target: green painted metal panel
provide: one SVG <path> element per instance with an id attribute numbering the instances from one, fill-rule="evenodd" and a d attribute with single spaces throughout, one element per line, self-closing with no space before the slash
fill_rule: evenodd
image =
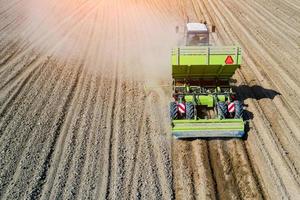
<path id="1" fill-rule="evenodd" d="M 177 132 L 172 131 L 172 136 L 176 138 L 177 139 L 196 138 L 242 138 L 245 134 L 246 133 L 242 130 L 197 130 L 193 131 L 175 131 Z"/>
<path id="2" fill-rule="evenodd" d="M 235 71 L 239 66 L 237 65 L 228 65 L 224 66 L 210 65 L 206 66 L 202 65 L 196 66 L 197 65 L 191 66 L 184 66 L 180 65 L 182 66 L 172 66 L 172 74 L 173 78 L 184 78 L 188 77 L 201 78 L 214 78 L 227 79 L 232 77 Z"/>
<path id="3" fill-rule="evenodd" d="M 194 98 L 193 95 L 188 95 L 184 96 L 186 102 L 194 102 Z"/>
<path id="4" fill-rule="evenodd" d="M 226 96 L 224 95 L 219 95 L 217 96 L 219 101 L 224 102 L 225 102 L 225 100 Z"/>
<path id="5" fill-rule="evenodd" d="M 237 119 L 205 119 L 189 120 L 185 119 L 181 120 L 173 120 L 173 123 L 230 123 L 243 122 L 243 119 L 239 119 L 241 118 Z"/>
<path id="6" fill-rule="evenodd" d="M 209 95 L 206 96 L 202 95 L 198 95 L 196 96 L 197 104 L 198 105 L 203 105 L 209 107 L 213 107 L 214 105 L 214 100 L 213 96 Z M 194 98 L 193 95 L 187 95 L 184 97 L 186 102 L 194 102 Z"/>
<path id="7" fill-rule="evenodd" d="M 224 47 L 188 47 L 176 48 L 172 50 L 172 74 L 174 78 L 194 77 L 205 78 L 224 78 L 226 79 L 231 78 L 235 71 L 240 65 L 242 61 L 241 53 L 241 49 L 238 47 L 222 46 Z M 226 64 L 225 61 L 229 55 L 233 60 L 233 64 Z"/>
<path id="8" fill-rule="evenodd" d="M 200 105 L 204 105 L 208 107 L 213 107 L 214 105 L 214 101 L 213 96 L 209 96 L 211 95 L 207 96 L 199 96 L 198 99 L 199 102 L 197 103 Z"/>
<path id="9" fill-rule="evenodd" d="M 172 132 L 181 131 L 179 132 L 186 131 L 207 130 L 225 130 L 240 131 L 244 131 L 244 123 L 242 119 L 202 119 L 198 120 L 172 120 L 174 127 L 172 128 Z"/>

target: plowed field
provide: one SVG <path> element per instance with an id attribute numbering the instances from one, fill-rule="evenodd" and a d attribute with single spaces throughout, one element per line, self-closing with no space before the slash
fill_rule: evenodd
<path id="1" fill-rule="evenodd" d="M 0 0 L 0 199 L 192 199 L 300 199 L 300 158 L 299 153 L 300 129 L 300 2 L 295 0 L 256 0 L 252 1 L 232 0 L 89 0 Z M 246 105 L 248 122 L 246 140 L 231 139 L 225 140 L 174 140 L 170 135 L 168 104 L 171 94 L 170 48 L 182 43 L 182 29 L 187 19 L 216 25 L 216 31 L 211 38 L 214 45 L 228 45 L 239 44 L 243 49 L 243 64 L 234 77 L 238 94 Z M 179 27 L 179 32 L 174 31 Z"/>

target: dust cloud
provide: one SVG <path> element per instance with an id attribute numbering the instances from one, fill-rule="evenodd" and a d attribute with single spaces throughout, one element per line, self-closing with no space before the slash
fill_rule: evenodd
<path id="1" fill-rule="evenodd" d="M 24 39 L 29 41 L 39 52 L 43 52 L 63 61 L 72 59 L 79 61 L 85 65 L 88 69 L 97 71 L 100 67 L 102 71 L 104 65 L 109 74 L 110 66 L 115 64 L 122 67 L 121 73 L 136 77 L 136 79 L 145 80 L 152 82 L 156 82 L 162 80 L 169 80 L 171 71 L 170 62 L 170 57 L 171 49 L 176 46 L 179 36 L 174 29 L 180 24 L 176 14 L 176 9 L 167 13 L 160 13 L 159 8 L 160 4 L 155 5 L 151 8 L 135 1 L 130 1 L 120 9 L 118 6 L 113 6 L 109 1 L 83 0 L 79 0 L 80 3 L 65 0 L 61 1 L 48 1 L 32 0 L 23 8 L 24 16 L 28 19 L 21 26 L 21 35 Z M 28 31 L 29 30 L 34 30 L 34 32 Z"/>

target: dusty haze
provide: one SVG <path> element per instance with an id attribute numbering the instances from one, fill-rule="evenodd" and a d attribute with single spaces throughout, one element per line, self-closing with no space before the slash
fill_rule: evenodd
<path id="1" fill-rule="evenodd" d="M 27 19 L 21 23 L 19 33 L 25 40 L 29 40 L 32 46 L 38 50 L 50 55 L 53 55 L 61 60 L 72 59 L 79 60 L 85 64 L 88 68 L 95 70 L 99 70 L 99 65 L 106 64 L 108 69 L 111 64 L 118 63 L 130 74 L 138 79 L 152 79 L 150 80 L 167 79 L 170 75 L 170 54 L 171 48 L 176 46 L 180 35 L 175 33 L 175 27 L 184 23 L 178 16 L 174 15 L 176 7 L 178 7 L 175 3 L 169 2 L 170 12 L 165 13 L 161 13 L 157 4 L 146 4 L 128 1 L 125 6 L 120 7 L 104 1 L 86 1 L 80 0 L 75 3 L 65 0 L 59 2 L 59 4 L 54 1 L 48 1 L 30 0 L 22 9 L 22 13 L 18 13 Z M 162 16 L 165 20 L 160 20 Z"/>

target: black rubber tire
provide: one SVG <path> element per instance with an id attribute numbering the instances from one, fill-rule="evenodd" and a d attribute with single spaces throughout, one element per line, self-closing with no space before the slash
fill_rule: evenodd
<path id="1" fill-rule="evenodd" d="M 235 117 L 233 118 L 243 118 L 244 111 L 243 106 L 243 105 L 240 101 L 236 100 L 234 101 L 235 107 Z"/>
<path id="2" fill-rule="evenodd" d="M 178 117 L 178 108 L 176 102 L 170 102 L 170 118 L 173 119 L 177 119 Z"/>
<path id="3" fill-rule="evenodd" d="M 194 110 L 194 106 L 193 103 L 189 102 L 186 102 L 186 119 L 194 119 L 195 114 Z"/>
<path id="4" fill-rule="evenodd" d="M 227 104 L 224 102 L 217 102 L 217 107 L 218 115 L 220 119 L 225 119 L 228 115 L 228 111 Z"/>

